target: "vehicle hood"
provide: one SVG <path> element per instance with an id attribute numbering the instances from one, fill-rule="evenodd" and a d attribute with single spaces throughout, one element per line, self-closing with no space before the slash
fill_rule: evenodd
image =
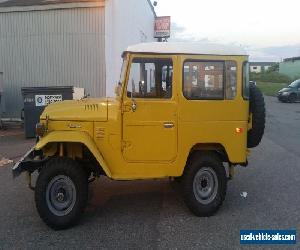
<path id="1" fill-rule="evenodd" d="M 289 92 L 293 89 L 289 87 L 287 87 L 282 89 L 278 92 L 280 93 L 285 92 Z"/>
<path id="2" fill-rule="evenodd" d="M 70 121 L 108 121 L 108 106 L 114 103 L 112 99 L 104 98 L 100 98 L 94 99 L 88 98 L 90 99 L 76 100 L 58 102 L 48 105 L 45 109 L 40 118 L 45 120 L 47 115 L 49 120 Z"/>

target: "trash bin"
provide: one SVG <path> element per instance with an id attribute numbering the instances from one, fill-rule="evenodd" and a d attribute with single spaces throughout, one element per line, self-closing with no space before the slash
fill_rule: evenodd
<path id="1" fill-rule="evenodd" d="M 54 86 L 56 87 L 23 87 L 21 90 L 23 98 L 24 104 L 24 126 L 25 134 L 26 138 L 31 138 L 35 137 L 35 127 L 39 120 L 40 116 L 44 110 L 44 109 L 48 104 L 59 101 L 68 100 L 79 99 L 84 96 L 84 88 L 78 88 L 71 86 L 60 87 Z"/>
<path id="2" fill-rule="evenodd" d="M 4 109 L 4 98 L 3 91 L 4 93 L 3 87 L 4 89 L 3 82 L 3 72 L 0 72 L 0 128 L 1 130 L 3 126 L 2 121 L 2 115 L 5 110 Z"/>
<path id="3" fill-rule="evenodd" d="M 2 93 L 0 88 L 0 128 L 1 130 L 3 126 L 2 123 Z"/>

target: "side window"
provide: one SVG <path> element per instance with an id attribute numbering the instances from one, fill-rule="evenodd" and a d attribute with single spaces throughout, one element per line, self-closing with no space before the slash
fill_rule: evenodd
<path id="1" fill-rule="evenodd" d="M 163 98 L 167 99 L 172 97 L 172 90 L 173 68 L 173 64 L 171 59 L 157 59 L 135 58 L 132 62 L 128 81 L 127 90 L 127 96 L 137 98 Z"/>
<path id="2" fill-rule="evenodd" d="M 184 96 L 188 99 L 196 100 L 207 99 L 224 99 L 224 62 L 208 61 L 187 61 L 184 63 L 183 76 L 183 90 Z"/>
<path id="3" fill-rule="evenodd" d="M 232 100 L 236 97 L 237 89 L 237 66 L 236 62 L 232 61 L 227 61 L 225 62 L 226 68 L 226 99 L 231 100 Z"/>
<path id="4" fill-rule="evenodd" d="M 249 87 L 249 64 L 248 62 L 244 62 L 243 67 L 243 87 L 242 91 L 243 97 L 245 100 L 249 100 L 249 90 L 250 92 Z"/>

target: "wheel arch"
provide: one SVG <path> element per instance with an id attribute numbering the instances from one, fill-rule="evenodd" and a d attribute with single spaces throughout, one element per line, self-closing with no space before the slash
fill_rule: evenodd
<path id="1" fill-rule="evenodd" d="M 183 174 L 190 162 L 194 157 L 198 157 L 200 155 L 198 154 L 212 153 L 216 154 L 220 159 L 223 162 L 229 162 L 229 158 L 227 152 L 225 148 L 222 144 L 218 143 L 198 143 L 194 145 L 193 145 L 190 150 L 186 160 L 186 164 L 183 170 Z"/>
<path id="2" fill-rule="evenodd" d="M 190 150 L 188 158 L 190 157 L 195 153 L 199 153 L 207 151 L 214 152 L 219 155 L 220 159 L 224 162 L 229 162 L 229 158 L 227 152 L 225 148 L 222 144 L 218 143 L 198 143 L 194 145 Z"/>
<path id="3" fill-rule="evenodd" d="M 45 136 L 41 138 L 35 147 L 35 150 L 41 150 L 45 149 L 49 152 L 54 154 L 59 148 L 60 143 L 66 144 L 67 151 L 69 150 L 68 147 L 75 148 L 76 151 L 76 147 L 72 147 L 72 145 L 83 145 L 94 157 L 98 163 L 101 167 L 104 173 L 109 177 L 111 177 L 111 173 L 107 164 L 105 160 L 90 136 L 87 132 L 77 131 L 54 131 L 49 133 Z"/>
<path id="4" fill-rule="evenodd" d="M 297 99 L 297 94 L 294 90 L 293 92 L 290 92 L 289 97 L 293 96 L 294 97 Z"/>

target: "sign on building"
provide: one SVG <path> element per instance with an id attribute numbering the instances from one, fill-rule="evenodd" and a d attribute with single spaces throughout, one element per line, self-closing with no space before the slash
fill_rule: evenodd
<path id="1" fill-rule="evenodd" d="M 56 102 L 61 101 L 63 100 L 62 95 L 35 95 L 35 103 L 37 107 L 44 106 L 46 106 L 52 103 Z"/>
<path id="2" fill-rule="evenodd" d="M 157 38 L 169 38 L 170 36 L 171 18 L 170 16 L 162 16 L 160 17 L 156 17 L 155 22 L 154 33 L 154 37 Z"/>

